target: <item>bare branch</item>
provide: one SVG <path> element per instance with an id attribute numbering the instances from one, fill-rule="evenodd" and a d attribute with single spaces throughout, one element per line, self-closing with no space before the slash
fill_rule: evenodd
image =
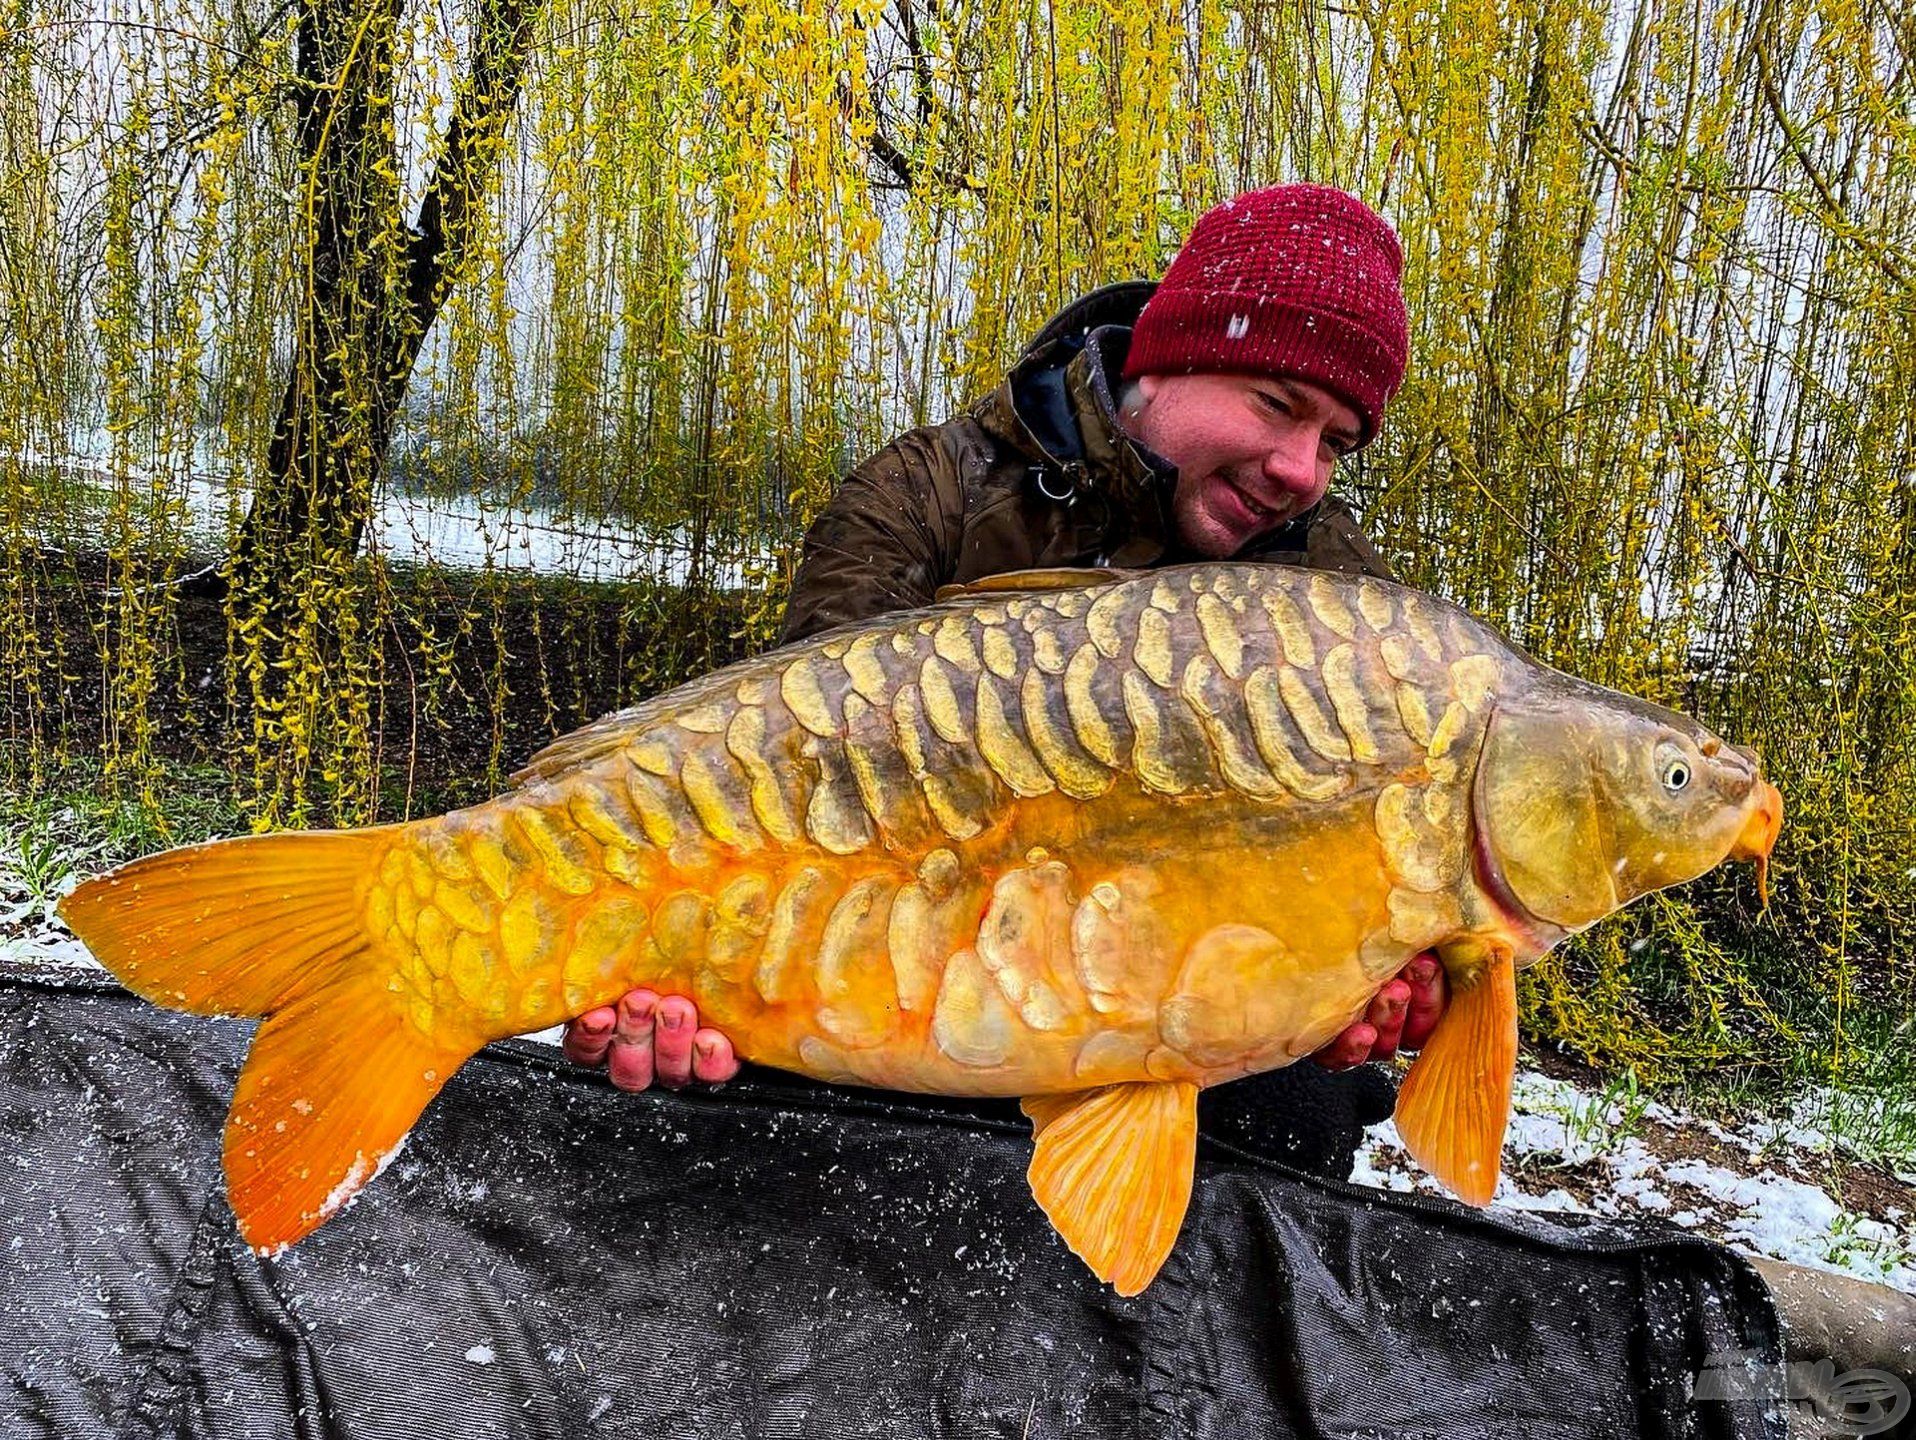
<path id="1" fill-rule="evenodd" d="M 1821 200 L 1828 220 L 1837 234 L 1852 243 L 1876 269 L 1901 290 L 1911 290 L 1912 282 L 1898 261 L 1854 224 L 1832 185 L 1815 162 L 1788 112 L 1771 66 L 1769 27 L 1759 31 L 1756 49 L 1758 75 L 1765 100 L 1791 154 Z"/>
<path id="2" fill-rule="evenodd" d="M 866 145 L 871 153 L 897 180 L 900 188 L 910 191 L 915 190 L 921 175 L 933 179 L 948 190 L 974 194 L 985 194 L 984 186 L 963 173 L 944 166 L 930 166 L 921 171 L 907 155 L 875 125 Z M 841 80 L 836 88 L 841 113 L 848 123 L 854 119 L 857 109 L 855 98 L 848 84 Z"/>

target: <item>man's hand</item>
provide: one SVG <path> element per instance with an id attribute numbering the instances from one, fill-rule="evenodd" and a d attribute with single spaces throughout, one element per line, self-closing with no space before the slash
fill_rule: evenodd
<path id="1" fill-rule="evenodd" d="M 688 997 L 673 995 L 662 997 L 643 987 L 629 992 L 615 1006 L 600 1007 L 566 1023 L 562 1051 L 576 1064 L 607 1067 L 613 1085 L 637 1093 L 657 1082 L 675 1090 L 694 1080 L 714 1084 L 734 1079 L 740 1067 L 730 1041 L 715 1029 L 699 1027 L 696 1006 Z M 1428 952 L 1415 957 L 1376 994 L 1365 1015 L 1310 1058 L 1328 1071 L 1344 1070 L 1371 1060 L 1387 1060 L 1400 1049 L 1415 1050 L 1427 1042 L 1448 1000 L 1447 982 L 1441 964 Z"/>
<path id="2" fill-rule="evenodd" d="M 1364 1016 L 1309 1058 L 1330 1072 L 1347 1069 L 1367 1061 L 1388 1059 L 1399 1050 L 1418 1050 L 1428 1041 L 1447 1003 L 1449 986 L 1442 966 L 1433 953 L 1423 952 L 1416 956 L 1376 994 Z"/>
<path id="3" fill-rule="evenodd" d="M 699 1027 L 696 1007 L 692 999 L 677 995 L 660 996 L 644 988 L 631 990 L 617 1004 L 590 1011 L 566 1023 L 562 1045 L 564 1055 L 575 1063 L 591 1067 L 605 1066 L 614 1085 L 626 1091 L 645 1091 L 654 1081 L 676 1090 L 695 1080 L 713 1085 L 735 1078 L 740 1067 L 730 1040 L 714 1029 Z"/>

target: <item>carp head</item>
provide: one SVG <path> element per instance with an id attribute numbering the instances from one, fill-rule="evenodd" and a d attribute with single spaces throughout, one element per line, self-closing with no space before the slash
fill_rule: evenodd
<path id="1" fill-rule="evenodd" d="M 1489 721 L 1474 790 L 1479 863 L 1493 889 L 1501 888 L 1534 917 L 1567 931 L 1581 929 L 1644 894 L 1703 875 L 1726 859 L 1755 860 L 1760 890 L 1767 905 L 1767 861 L 1782 823 L 1782 796 L 1763 776 L 1756 753 L 1727 743 L 1684 715 L 1596 686 L 1553 674 L 1528 692 L 1499 702 Z"/>
<path id="2" fill-rule="evenodd" d="M 1732 746 L 1683 715 L 1538 667 L 1527 684 L 1499 698 L 1489 714 L 1474 779 L 1472 812 L 1477 880 L 1509 921 L 1509 933 L 1466 936 L 1438 950 L 1454 982 L 1451 1003 L 1399 1090 L 1396 1124 L 1409 1152 L 1459 1197 L 1478 1206 L 1490 1202 L 1497 1183 L 1517 1052 L 1516 967 L 1536 958 L 1566 933 L 1586 927 L 1643 894 L 1700 876 L 1727 858 L 1755 859 L 1761 888 L 1782 818 L 1781 796 L 1764 778 L 1755 753 Z"/>

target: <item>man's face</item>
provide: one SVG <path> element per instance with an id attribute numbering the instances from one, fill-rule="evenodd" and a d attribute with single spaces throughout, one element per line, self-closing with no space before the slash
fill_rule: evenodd
<path id="1" fill-rule="evenodd" d="M 1205 373 L 1138 378 L 1145 403 L 1139 415 L 1125 414 L 1121 419 L 1131 436 L 1178 467 L 1173 516 L 1184 542 L 1199 555 L 1223 560 L 1315 504 L 1326 491 L 1337 457 L 1356 447 L 1361 437 L 1361 418 L 1348 404 L 1312 382 L 1291 378 Z"/>

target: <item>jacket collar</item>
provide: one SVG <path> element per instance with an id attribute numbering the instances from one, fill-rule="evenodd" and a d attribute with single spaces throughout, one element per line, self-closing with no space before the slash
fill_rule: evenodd
<path id="1" fill-rule="evenodd" d="M 1001 385 L 972 410 L 980 425 L 1030 460 L 1034 483 L 1053 499 L 1096 499 L 1093 511 L 1106 517 L 1099 530 L 1121 532 L 1132 544 L 1127 563 L 1150 563 L 1164 553 L 1170 532 L 1169 506 L 1176 468 L 1127 436 L 1118 420 L 1117 397 L 1132 324 L 1157 285 L 1150 281 L 1127 281 L 1101 287 L 1056 314 L 1027 345 Z"/>
<path id="2" fill-rule="evenodd" d="M 1170 509 L 1177 467 L 1125 434 L 1117 415 L 1117 398 L 1132 325 L 1157 286 L 1151 281 L 1124 281 L 1100 287 L 1057 312 L 1028 343 L 1002 383 L 971 410 L 982 427 L 1029 460 L 1033 481 L 1052 500 L 1093 501 L 1083 519 L 1099 533 L 1096 547 L 1106 564 L 1143 567 L 1181 558 Z M 1240 555 L 1245 560 L 1300 547 L 1316 512 L 1315 506 Z"/>
<path id="3" fill-rule="evenodd" d="M 1177 480 L 1176 466 L 1127 434 L 1118 419 L 1119 380 L 1130 339 L 1129 328 L 1106 325 L 1090 332 L 1081 351 L 1063 368 L 1063 386 L 1076 425 L 1081 483 L 1102 495 L 1111 507 L 1129 519 L 1120 529 L 1128 532 L 1110 563 L 1128 566 L 1157 563 L 1172 545 L 1171 503 Z"/>

